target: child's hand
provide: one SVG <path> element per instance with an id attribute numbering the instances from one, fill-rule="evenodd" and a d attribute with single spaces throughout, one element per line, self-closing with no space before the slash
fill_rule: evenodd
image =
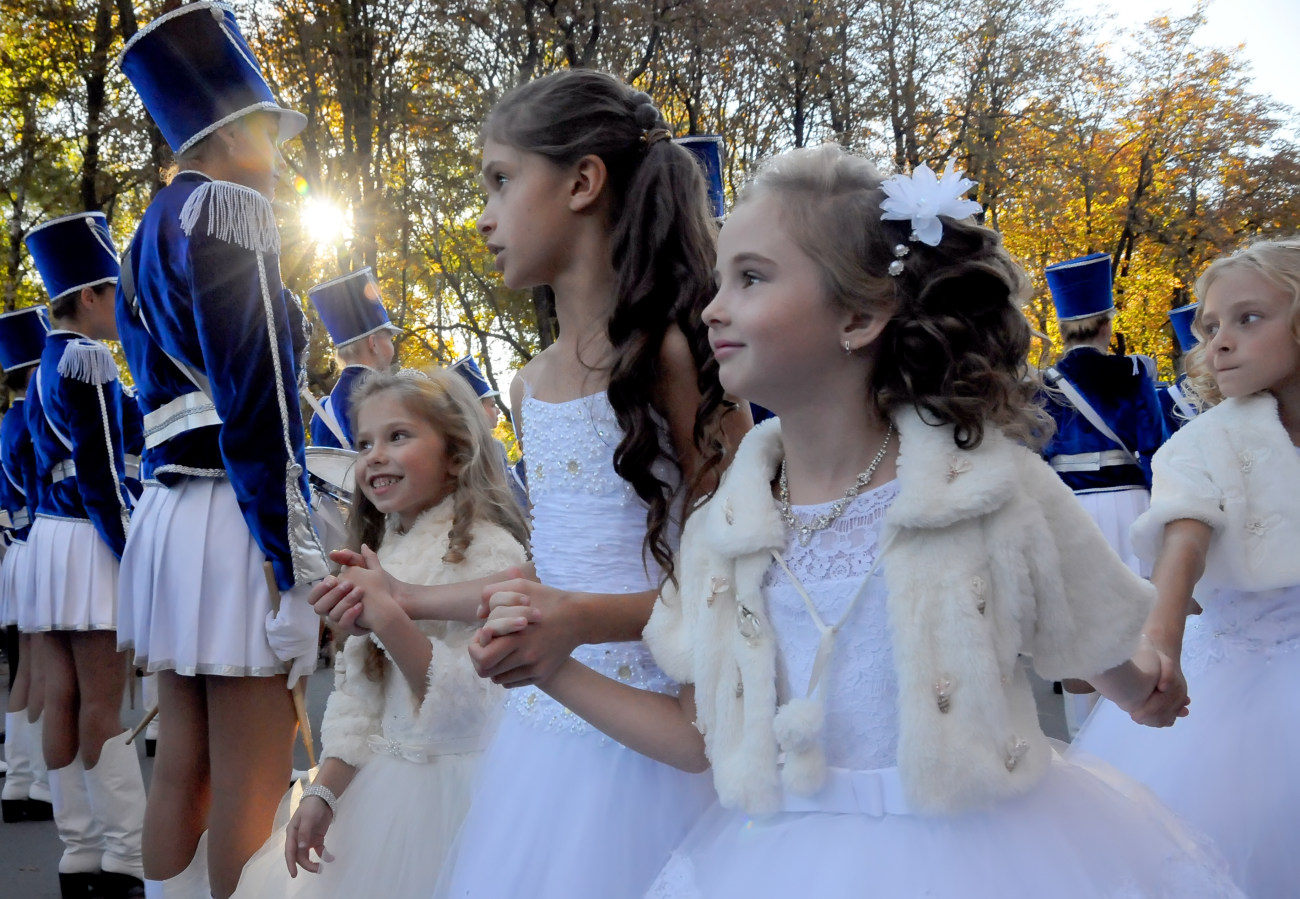
<path id="1" fill-rule="evenodd" d="M 1187 686 L 1178 661 L 1158 649 L 1144 636 L 1132 662 L 1153 686 L 1144 699 L 1120 707 L 1127 711 L 1136 723 L 1156 727 L 1165 727 L 1173 725 L 1179 717 L 1189 715 Z"/>
<path id="2" fill-rule="evenodd" d="M 343 566 L 336 577 L 328 577 L 313 589 L 310 598 L 317 613 L 328 620 L 335 628 L 350 636 L 368 633 L 371 628 L 370 615 L 366 610 L 367 604 L 377 610 L 387 610 L 390 602 L 396 604 L 397 581 L 383 569 L 376 554 L 368 546 L 363 546 L 359 554 L 346 549 L 331 553 L 331 558 Z"/>
<path id="3" fill-rule="evenodd" d="M 324 847 L 324 839 L 333 817 L 331 810 L 324 800 L 316 796 L 305 796 L 286 828 L 285 859 L 291 877 L 296 877 L 298 866 L 311 873 L 319 873 L 321 862 L 312 860 L 310 853 L 314 850 L 321 861 L 334 861 L 334 857 Z"/>
<path id="4" fill-rule="evenodd" d="M 486 587 L 484 591 L 487 622 L 469 647 L 470 656 L 479 674 L 507 687 L 516 687 L 546 681 L 582 641 L 567 616 L 567 593 L 527 579 L 517 578 Z"/>

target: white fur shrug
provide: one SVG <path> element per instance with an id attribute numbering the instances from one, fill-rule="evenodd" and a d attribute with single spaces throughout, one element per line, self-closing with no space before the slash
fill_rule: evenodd
<path id="1" fill-rule="evenodd" d="M 1088 677 L 1121 663 L 1132 654 L 1155 591 L 1126 568 L 1070 491 L 1040 458 L 991 427 L 980 446 L 966 452 L 955 447 L 952 428 L 931 426 L 909 411 L 894 420 L 900 435 L 899 493 L 885 520 L 882 538 L 889 618 L 899 679 L 899 768 L 907 798 L 917 812 L 950 812 L 977 807 L 1029 789 L 1045 771 L 1052 755 L 1018 656 L 1031 654 L 1036 668 L 1045 678 Z M 679 590 L 665 588 L 644 634 L 662 669 L 678 682 L 695 684 L 698 716 L 722 804 L 762 815 L 780 807 L 781 781 L 773 722 L 776 705 L 776 646 L 760 585 L 774 549 L 784 549 L 786 530 L 769 488 L 783 454 L 779 420 L 762 424 L 746 437 L 714 498 L 692 515 L 683 533 Z M 741 606 L 754 614 L 759 634 L 746 640 L 737 625 Z M 949 710 L 940 711 L 935 685 L 941 678 L 952 682 Z"/>
<path id="2" fill-rule="evenodd" d="M 1134 549 L 1144 561 L 1152 564 L 1161 548 L 1165 524 L 1180 519 L 1201 520 L 1214 530 L 1202 582 L 1208 586 L 1255 592 L 1300 584 L 1300 456 L 1280 420 L 1277 401 L 1271 394 L 1263 393 L 1239 399 L 1229 399 L 1187 422 L 1153 457 L 1152 506 L 1131 527 Z"/>
<path id="3" fill-rule="evenodd" d="M 403 677 L 391 659 L 384 669 L 385 682 L 373 681 L 363 671 L 369 640 L 383 647 L 375 636 L 349 637 L 335 659 L 335 689 L 328 699 L 322 726 L 323 758 L 335 757 L 359 768 L 372 756 L 368 737 L 382 733 L 384 717 L 392 712 L 415 719 L 409 729 L 436 752 L 464 752 L 468 746 L 481 748 L 487 736 L 483 732 L 492 720 L 502 697 L 501 688 L 476 675 L 466 649 L 478 625 L 457 622 L 416 621 L 433 645 L 424 702 L 417 707 L 408 689 L 388 690 L 387 679 Z M 442 561 L 452 521 L 451 498 L 422 514 L 405 535 L 389 527 L 377 553 L 385 569 L 399 580 L 424 585 L 452 583 L 482 577 L 525 562 L 527 553 L 509 533 L 495 524 L 478 524 L 463 561 L 453 566 Z M 410 703 L 410 708 L 395 710 L 386 709 L 387 697 Z"/>

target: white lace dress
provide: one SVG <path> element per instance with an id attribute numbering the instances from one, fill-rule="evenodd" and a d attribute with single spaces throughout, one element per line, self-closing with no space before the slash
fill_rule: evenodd
<path id="1" fill-rule="evenodd" d="M 437 897 L 527 897 L 535 899 L 627 899 L 640 896 L 714 796 L 710 776 L 687 774 L 649 759 L 609 739 L 542 692 L 532 687 L 510 691 L 504 719 L 484 758 L 470 811 L 436 891 Z M 651 561 L 649 572 L 641 560 L 646 513 L 634 490 L 613 471 L 612 458 L 621 433 L 604 393 L 564 403 L 543 403 L 527 393 L 522 408 L 533 522 L 532 547 L 539 580 L 556 588 L 624 594 L 658 587 L 659 573 Z M 605 675 L 650 690 L 675 694 L 677 687 L 659 669 L 645 645 L 639 642 L 580 646 L 573 657 Z"/>
<path id="2" fill-rule="evenodd" d="M 998 897 L 1076 897 L 1080 899 L 1179 899 L 1240 896 L 1218 868 L 1205 867 L 1188 852 L 1192 843 L 1153 798 L 1116 774 L 1057 761 L 1035 790 L 986 810 L 945 818 L 908 815 L 897 780 L 898 688 L 887 615 L 885 578 L 879 568 L 837 637 L 829 668 L 822 739 L 830 774 L 827 786 L 863 796 L 862 789 L 881 789 L 882 814 L 833 813 L 817 810 L 827 790 L 810 800 L 787 796 L 786 810 L 763 820 L 714 804 L 680 846 L 647 895 L 655 899 L 771 899 L 804 896 L 831 899 L 872 896 L 886 899 Z M 874 562 L 882 521 L 898 490 L 895 482 L 856 497 L 833 527 L 818 533 L 806 548 L 792 538 L 784 551 L 788 566 L 805 587 L 825 623 L 836 623 L 848 609 Z M 779 645 L 780 696 L 805 695 L 820 637 L 804 602 L 782 569 L 774 563 L 763 582 L 767 609 Z M 801 520 L 810 520 L 830 509 L 829 504 L 795 508 Z"/>
<path id="3" fill-rule="evenodd" d="M 1077 738 L 1072 751 L 1100 757 L 1147 786 L 1183 818 L 1210 836 L 1227 860 L 1238 883 L 1252 897 L 1300 896 L 1300 860 L 1295 829 L 1300 819 L 1300 776 L 1296 772 L 1296 753 L 1300 746 L 1300 717 L 1295 692 L 1300 681 L 1300 585 L 1279 589 L 1255 592 L 1197 589 L 1204 612 L 1187 620 L 1182 663 L 1192 701 L 1190 715 L 1171 728 L 1158 730 L 1136 726 L 1127 715 L 1109 702 L 1101 703 Z"/>

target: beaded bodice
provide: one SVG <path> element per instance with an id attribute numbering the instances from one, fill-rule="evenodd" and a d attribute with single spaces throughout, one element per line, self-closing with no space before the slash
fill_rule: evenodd
<path id="1" fill-rule="evenodd" d="M 821 736 L 828 765 L 861 770 L 895 765 L 898 737 L 898 684 L 888 623 L 885 585 L 882 565 L 835 639 L 835 646 L 825 686 L 825 722 Z M 832 526 L 815 533 L 807 546 L 802 546 L 791 529 L 784 552 L 786 563 L 808 593 L 826 624 L 833 625 L 840 620 L 875 562 L 884 516 L 898 492 L 896 481 L 855 496 Z M 819 642 L 819 633 L 801 597 L 775 560 L 763 580 L 763 593 L 778 645 L 779 693 L 782 699 L 805 696 Z M 793 507 L 801 521 L 810 521 L 829 510 L 830 504 Z"/>
<path id="2" fill-rule="evenodd" d="M 652 560 L 643 564 L 642 545 L 646 528 L 646 508 L 633 489 L 613 469 L 613 453 L 623 434 L 604 392 L 561 403 L 537 401 L 526 383 L 522 412 L 529 493 L 533 516 L 532 549 L 539 581 L 555 588 L 614 594 L 630 594 L 658 587 L 660 572 Z M 675 685 L 661 672 L 643 642 L 580 646 L 573 658 L 606 675 L 640 687 L 661 692 L 675 691 Z M 510 691 L 508 706 L 542 726 L 584 732 L 594 729 L 543 693 L 532 687 Z M 676 476 L 666 464 L 658 477 L 672 483 Z"/>

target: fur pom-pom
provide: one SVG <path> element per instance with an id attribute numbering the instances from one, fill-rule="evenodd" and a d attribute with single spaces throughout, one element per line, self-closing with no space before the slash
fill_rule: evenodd
<path id="1" fill-rule="evenodd" d="M 280 237 L 271 204 L 262 194 L 248 187 L 225 181 L 210 181 L 202 184 L 191 193 L 181 210 L 180 224 L 186 235 L 192 235 L 206 206 L 207 212 L 207 235 L 252 251 L 278 254 L 280 250 Z"/>
<path id="2" fill-rule="evenodd" d="M 816 794 L 826 781 L 827 765 L 824 753 L 819 744 L 800 751 L 787 751 L 781 771 L 781 779 L 788 790 L 799 796 L 810 796 Z"/>
<path id="3" fill-rule="evenodd" d="M 69 342 L 66 346 L 57 368 L 58 375 L 98 386 L 102 386 L 118 379 L 119 373 L 116 362 L 107 346 L 97 341 L 86 339 L 77 339 Z"/>
<path id="4" fill-rule="evenodd" d="M 787 753 L 800 752 L 818 745 L 824 720 L 823 706 L 820 702 L 810 699 L 794 699 L 777 709 L 773 722 L 774 732 L 779 746 Z"/>

